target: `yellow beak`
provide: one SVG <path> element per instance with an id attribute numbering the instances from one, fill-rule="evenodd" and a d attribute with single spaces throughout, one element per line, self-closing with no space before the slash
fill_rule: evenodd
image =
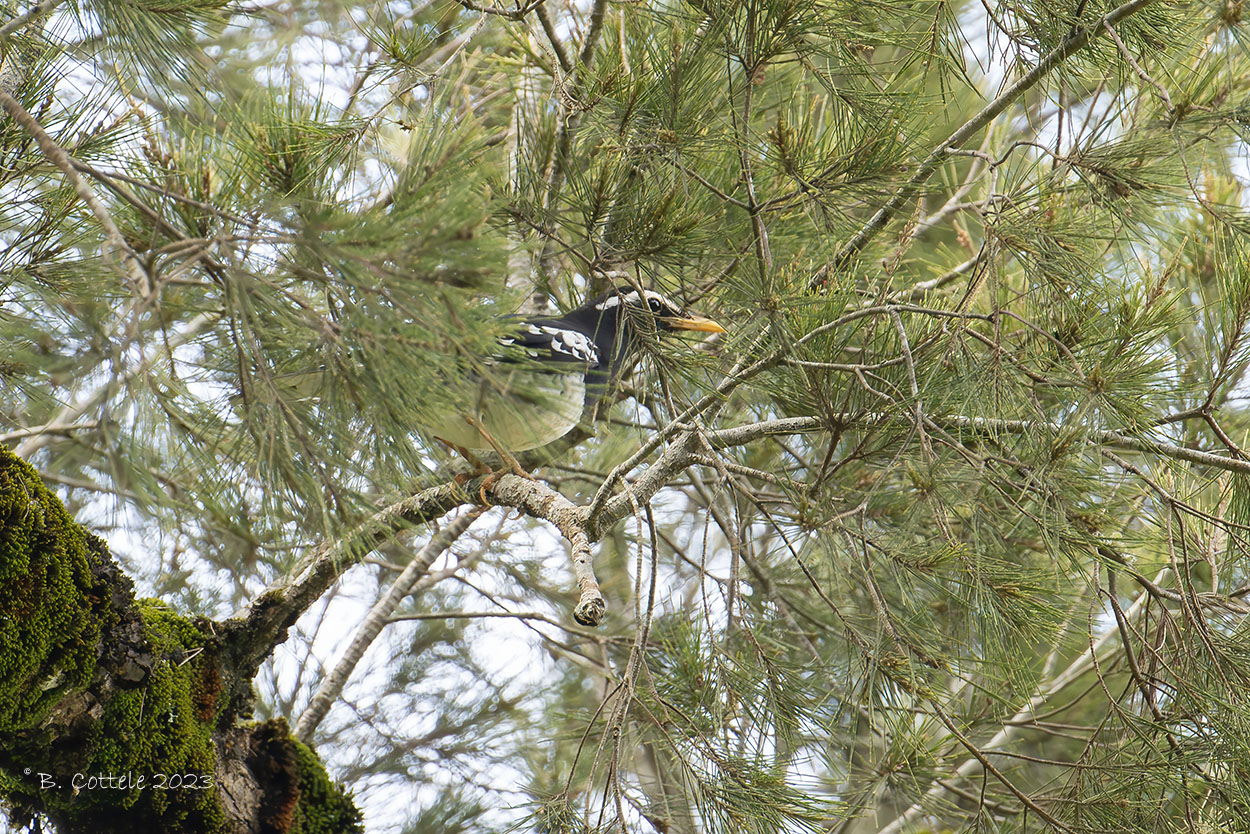
<path id="1" fill-rule="evenodd" d="M 690 315 L 686 317 L 667 317 L 663 320 L 671 329 L 712 333 L 727 333 L 726 329 L 712 319 L 696 315 Z"/>

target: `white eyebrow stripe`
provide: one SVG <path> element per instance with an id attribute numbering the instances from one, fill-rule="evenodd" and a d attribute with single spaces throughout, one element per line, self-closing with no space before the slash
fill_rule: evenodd
<path id="1" fill-rule="evenodd" d="M 595 305 L 595 309 L 602 311 L 614 308 L 623 302 L 627 304 L 639 305 L 644 298 L 648 301 L 657 300 L 670 309 L 676 309 L 676 306 L 661 294 L 654 291 L 646 290 L 641 297 L 636 289 L 622 296 L 613 295 L 599 304 Z"/>

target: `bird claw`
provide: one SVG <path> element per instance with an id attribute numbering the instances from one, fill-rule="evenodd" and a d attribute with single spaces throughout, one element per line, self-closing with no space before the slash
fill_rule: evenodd
<path id="1" fill-rule="evenodd" d="M 511 474 L 532 481 L 537 479 L 518 465 L 514 468 L 510 467 L 508 471 L 498 470 L 489 472 L 482 481 L 479 487 L 479 493 L 480 503 L 485 507 L 495 506 L 487 497 L 486 492 L 494 487 L 503 476 Z"/>
<path id="2" fill-rule="evenodd" d="M 496 471 L 494 471 L 487 474 L 483 479 L 479 487 L 478 493 L 481 505 L 487 507 L 491 507 L 495 505 L 489 500 L 486 494 L 488 489 L 492 489 L 504 473 Z"/>

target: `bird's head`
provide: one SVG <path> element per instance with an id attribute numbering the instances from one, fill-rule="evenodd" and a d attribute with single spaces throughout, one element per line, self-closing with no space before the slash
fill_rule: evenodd
<path id="1" fill-rule="evenodd" d="M 658 292 L 638 289 L 628 285 L 621 285 L 592 300 L 587 305 L 604 317 L 615 316 L 633 325 L 650 320 L 653 324 L 642 326 L 660 332 L 685 331 L 712 333 L 725 333 L 726 329 L 712 319 L 688 312 L 675 302 Z"/>

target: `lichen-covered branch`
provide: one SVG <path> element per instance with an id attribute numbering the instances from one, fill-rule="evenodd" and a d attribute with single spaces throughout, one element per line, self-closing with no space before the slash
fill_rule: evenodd
<path id="1" fill-rule="evenodd" d="M 588 527 L 586 509 L 574 504 L 558 492 L 540 482 L 504 474 L 488 490 L 489 497 L 497 503 L 522 510 L 532 517 L 543 519 L 553 523 L 570 545 L 574 575 L 580 592 L 579 600 L 573 612 L 574 620 L 584 626 L 598 626 L 606 612 L 606 604 L 593 571 L 592 538 Z"/>
<path id="2" fill-rule="evenodd" d="M 311 744 L 314 732 L 341 692 L 351 674 L 399 605 L 409 594 L 418 581 L 428 574 L 430 566 L 463 534 L 481 514 L 482 510 L 476 509 L 455 518 L 445 527 L 434 534 L 419 550 L 384 595 L 373 605 L 358 629 L 352 641 L 332 671 L 322 680 L 296 724 L 294 734 L 302 743 Z"/>

